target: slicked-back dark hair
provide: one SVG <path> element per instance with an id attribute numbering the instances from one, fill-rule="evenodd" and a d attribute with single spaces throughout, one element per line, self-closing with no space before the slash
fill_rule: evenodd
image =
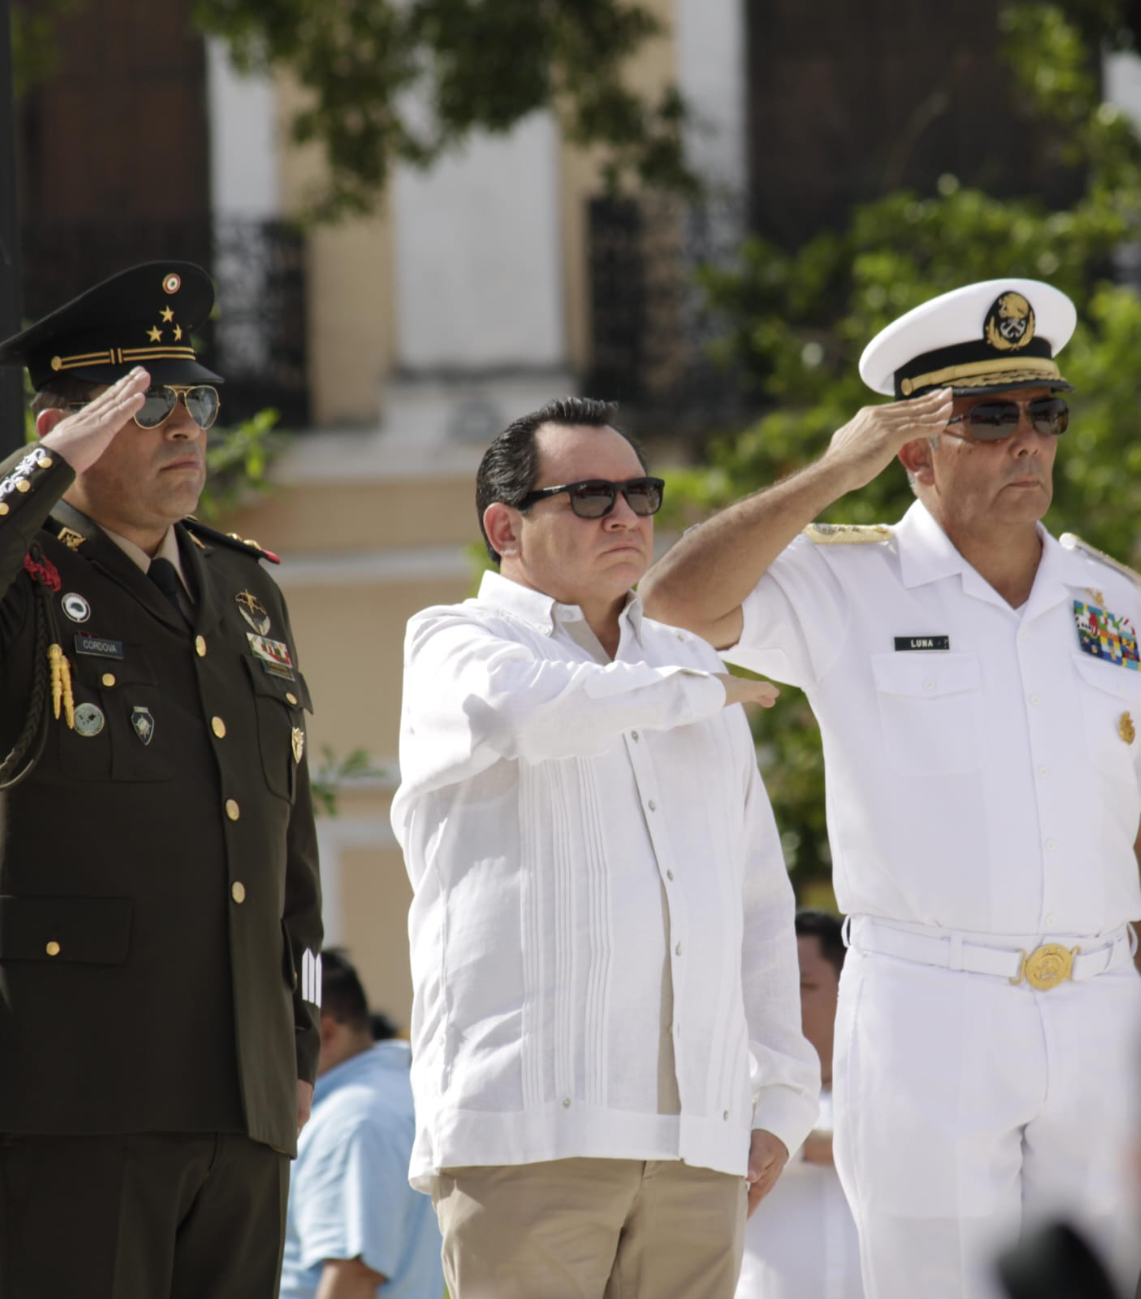
<path id="1" fill-rule="evenodd" d="M 491 544 L 483 524 L 484 512 L 491 503 L 503 503 L 516 508 L 534 488 L 538 474 L 539 455 L 535 440 L 536 431 L 548 424 L 566 427 L 586 426 L 599 428 L 612 427 L 631 444 L 644 470 L 647 462 L 638 443 L 614 424 L 613 418 L 618 409 L 617 403 L 580 397 L 566 397 L 549 401 L 541 408 L 517 419 L 495 438 L 481 460 L 476 479 L 476 502 L 479 525 L 489 556 L 497 566 L 501 558 Z"/>
<path id="2" fill-rule="evenodd" d="M 322 991 L 321 1009 L 323 1014 L 358 1031 L 371 1031 L 371 1020 L 366 996 L 359 976 L 344 950 L 339 948 L 326 948 L 321 955 Z"/>
<path id="3" fill-rule="evenodd" d="M 842 919 L 827 911 L 806 908 L 797 911 L 795 918 L 795 930 L 797 937 L 816 937 L 819 942 L 821 956 L 832 964 L 838 975 L 843 967 L 846 951 L 842 936 Z"/>

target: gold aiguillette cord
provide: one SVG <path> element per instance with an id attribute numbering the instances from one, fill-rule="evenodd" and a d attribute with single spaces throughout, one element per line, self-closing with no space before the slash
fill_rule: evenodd
<path id="1" fill-rule="evenodd" d="M 48 656 L 50 665 L 53 712 L 56 719 L 60 718 L 61 702 L 66 723 L 70 729 L 74 729 L 74 697 L 69 663 L 59 644 L 53 643 L 48 647 Z"/>

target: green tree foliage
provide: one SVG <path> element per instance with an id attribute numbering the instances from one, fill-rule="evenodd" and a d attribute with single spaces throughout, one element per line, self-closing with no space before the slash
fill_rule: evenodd
<path id="1" fill-rule="evenodd" d="M 304 91 L 305 103 L 290 124 L 296 142 L 320 144 L 328 164 L 328 180 L 309 195 L 311 216 L 332 219 L 373 210 L 396 159 L 425 167 L 479 129 L 503 134 L 536 110 L 554 109 L 566 139 L 584 147 L 600 146 L 604 179 L 611 188 L 623 180 L 694 196 L 699 188 L 684 159 L 685 106 L 675 86 L 649 97 L 632 91 L 624 76 L 628 60 L 664 28 L 654 13 L 636 0 L 189 0 L 194 22 L 203 33 L 221 37 L 241 70 L 290 73 Z M 52 74 L 55 66 L 54 34 L 60 21 L 94 0 L 16 0 L 12 13 L 16 96 Z"/>
<path id="2" fill-rule="evenodd" d="M 295 140 L 322 144 L 331 170 L 328 185 L 312 197 L 315 214 L 328 217 L 369 210 L 375 203 L 395 158 L 425 166 L 477 128 L 503 133 L 537 109 L 555 108 L 567 138 L 581 146 L 605 145 L 607 178 L 633 175 L 647 185 L 693 190 L 682 152 L 683 104 L 673 88 L 651 102 L 631 91 L 622 79 L 625 62 L 662 27 L 653 14 L 634 0 L 194 0 L 194 15 L 203 30 L 223 37 L 241 68 L 289 70 L 308 93 L 306 105 L 292 122 Z"/>
<path id="3" fill-rule="evenodd" d="M 1141 299 L 1112 280 L 1115 259 L 1141 251 L 1141 138 L 1125 114 L 1102 100 L 1090 32 L 1105 38 L 1108 23 L 1127 46 L 1129 26 L 1113 4 L 1074 0 L 1085 28 L 1056 5 L 1016 4 L 1002 11 L 1006 51 L 1026 105 L 1054 128 L 1059 166 L 1081 164 L 1086 182 L 1082 197 L 1067 211 L 1049 211 L 1034 196 L 1003 202 L 944 175 L 935 194 L 893 193 L 854 210 L 845 229 L 815 235 L 793 251 L 753 238 L 729 271 L 706 271 L 705 288 L 730 325 L 721 349 L 753 377 L 769 407 L 757 423 L 710 446 L 706 465 L 676 474 L 670 488 L 676 522 L 690 522 L 748 492 L 769 485 L 823 452 L 832 433 L 864 405 L 881 400 L 863 386 L 856 368 L 862 347 L 885 324 L 928 298 L 972 281 L 1015 275 L 1047 279 L 1073 296 L 1079 311 L 1079 330 L 1061 357 L 1062 371 L 1075 386 L 1070 429 L 1060 449 L 1053 506 L 1045 522 L 1055 534 L 1069 529 L 1126 561 L 1139 562 L 1137 518 L 1141 516 L 1141 373 Z M 761 760 L 785 838 L 786 856 L 802 896 L 825 887 L 830 867 L 824 821 L 823 765 L 816 724 L 801 693 L 787 688 L 777 706 L 759 719 L 757 736 Z M 862 491 L 839 500 L 825 515 L 832 522 L 863 523 L 898 519 L 912 500 L 902 467 L 894 466 Z"/>
<path id="4" fill-rule="evenodd" d="M 49 77 L 56 67 L 56 50 L 54 40 L 55 25 L 80 4 L 83 0 L 37 0 L 34 5 L 24 0 L 16 0 L 10 11 L 11 51 L 14 95 L 17 100 L 34 84 Z"/>

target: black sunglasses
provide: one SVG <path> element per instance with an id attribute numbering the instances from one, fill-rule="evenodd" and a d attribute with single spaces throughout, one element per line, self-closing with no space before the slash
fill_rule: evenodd
<path id="1" fill-rule="evenodd" d="M 158 428 L 168 420 L 181 400 L 195 424 L 204 431 L 209 429 L 216 421 L 220 408 L 220 396 L 214 387 L 207 385 L 186 386 L 182 385 L 161 385 L 152 387 L 145 392 L 143 406 L 132 417 L 137 426 L 149 430 Z M 88 403 L 72 402 L 69 407 L 75 409 L 81 408 Z"/>
<path id="2" fill-rule="evenodd" d="M 593 479 L 532 491 L 520 503 L 517 508 L 524 511 L 537 502 L 564 492 L 568 493 L 573 513 L 580 518 L 593 519 L 603 518 L 613 510 L 620 491 L 635 515 L 646 516 L 656 514 L 662 505 L 665 481 L 654 477 L 639 477 L 619 482 L 600 479 Z"/>
<path id="3" fill-rule="evenodd" d="M 963 422 L 969 425 L 972 438 L 979 441 L 1000 441 L 1012 435 L 1020 423 L 1023 404 L 1034 430 L 1043 435 L 1061 436 L 1068 428 L 1069 408 L 1066 400 L 1056 397 L 1040 397 L 1024 403 L 1006 399 L 980 402 L 964 413 L 948 420 L 948 425 Z"/>

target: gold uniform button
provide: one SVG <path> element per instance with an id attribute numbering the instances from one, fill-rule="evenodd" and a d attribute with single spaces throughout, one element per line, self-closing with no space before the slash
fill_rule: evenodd
<path id="1" fill-rule="evenodd" d="M 50 456 L 45 454 L 40 456 L 37 461 L 38 466 L 43 469 L 50 468 L 53 462 Z"/>
<path id="2" fill-rule="evenodd" d="M 102 684 L 106 687 L 113 687 L 116 683 L 116 679 L 113 673 L 104 673 L 101 678 Z"/>
<path id="3" fill-rule="evenodd" d="M 237 821 L 240 816 L 240 808 L 237 801 L 233 799 L 227 799 L 225 805 L 226 816 L 233 821 Z"/>
<path id="4" fill-rule="evenodd" d="M 205 657 L 207 650 L 205 638 L 199 634 L 195 640 L 195 648 L 196 652 L 199 657 Z"/>
<path id="5" fill-rule="evenodd" d="M 16 490 L 22 493 L 26 493 L 31 490 L 31 483 L 26 479 L 21 478 L 15 481 Z"/>
<path id="6" fill-rule="evenodd" d="M 53 957 L 59 954 L 61 949 L 60 944 L 56 941 L 52 940 L 47 943 L 45 948 L 47 955 Z"/>
<path id="7" fill-rule="evenodd" d="M 212 730 L 216 737 L 221 738 L 225 737 L 226 733 L 226 728 L 224 720 L 217 716 L 213 716 L 211 723 Z"/>
<path id="8" fill-rule="evenodd" d="M 232 897 L 236 904 L 240 904 L 244 902 L 246 895 L 245 885 L 240 881 L 235 881 L 232 885 L 231 891 Z"/>
<path id="9" fill-rule="evenodd" d="M 287 692 L 286 698 L 289 704 L 296 706 L 298 702 L 297 696 L 291 692 Z"/>
<path id="10" fill-rule="evenodd" d="M 7 515 L 9 512 L 9 507 L 6 503 L 0 502 L 0 516 Z"/>

